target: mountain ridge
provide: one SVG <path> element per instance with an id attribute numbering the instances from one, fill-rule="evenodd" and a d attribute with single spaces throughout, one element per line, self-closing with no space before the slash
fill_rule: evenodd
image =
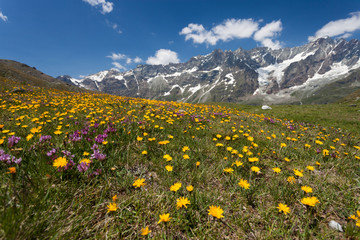
<path id="1" fill-rule="evenodd" d="M 69 83 L 85 88 L 112 94 L 133 97 L 142 97 L 151 99 L 179 101 L 197 103 L 212 101 L 239 102 L 256 102 L 285 103 L 302 102 L 303 98 L 309 97 L 314 91 L 326 85 L 350 75 L 351 71 L 360 68 L 360 42 L 356 39 L 348 41 L 341 39 L 332 39 L 328 37 L 319 39 L 301 46 L 273 50 L 265 47 L 260 47 L 249 50 L 240 48 L 234 51 L 217 49 L 206 55 L 200 55 L 190 58 L 187 62 L 179 63 L 172 63 L 165 65 L 151 65 L 145 64 L 139 65 L 135 68 L 125 72 L 120 72 L 116 70 L 107 70 L 92 74 L 80 79 L 62 76 L 58 78 Z"/>

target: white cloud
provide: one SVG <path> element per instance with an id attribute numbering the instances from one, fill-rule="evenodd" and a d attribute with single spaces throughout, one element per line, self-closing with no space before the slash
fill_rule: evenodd
<path id="1" fill-rule="evenodd" d="M 102 8 L 101 13 L 103 14 L 110 13 L 113 9 L 113 5 L 115 5 L 111 2 L 107 2 L 106 0 L 83 0 L 83 1 L 88 3 L 92 6 L 96 6 L 96 7 L 98 6 Z"/>
<path id="2" fill-rule="evenodd" d="M 189 40 L 192 39 L 194 43 L 198 43 L 200 44 L 204 43 L 214 45 L 220 40 L 225 41 L 230 41 L 228 40 L 247 38 L 251 37 L 254 32 L 258 30 L 258 23 L 252 19 L 227 19 L 221 24 L 215 26 L 209 30 L 206 30 L 201 24 L 197 24 L 191 23 L 186 27 L 181 30 L 180 35 L 185 35 L 185 40 Z"/>
<path id="3" fill-rule="evenodd" d="M 126 58 L 126 55 L 125 54 L 117 53 L 111 53 L 113 54 L 105 57 L 111 58 L 113 61 L 124 59 Z"/>
<path id="4" fill-rule="evenodd" d="M 121 34 L 122 32 L 119 28 L 117 24 L 113 24 L 112 27 L 117 33 Z"/>
<path id="5" fill-rule="evenodd" d="M 139 63 L 143 61 L 140 57 L 136 56 L 138 57 L 136 57 L 133 59 L 134 63 Z"/>
<path id="6" fill-rule="evenodd" d="M 112 63 L 115 67 L 116 69 L 121 70 L 126 70 L 126 68 L 119 63 L 117 62 L 112 62 Z"/>
<path id="7" fill-rule="evenodd" d="M 176 52 L 172 51 L 168 49 L 159 49 L 155 54 L 155 56 L 149 57 L 146 62 L 147 64 L 156 65 L 161 65 L 159 64 L 165 65 L 171 63 L 179 63 L 180 61 Z"/>
<path id="8" fill-rule="evenodd" d="M 355 13 L 351 13 L 349 18 L 341 19 L 329 22 L 316 32 L 314 36 L 309 36 L 307 40 L 312 41 L 322 37 L 327 37 L 325 36 L 333 37 L 342 35 L 344 37 L 349 37 L 351 33 L 355 31 L 360 29 L 360 12 L 353 12 Z"/>
<path id="9" fill-rule="evenodd" d="M 261 42 L 263 46 L 268 47 L 273 49 L 277 49 L 281 48 L 281 45 L 279 41 L 273 41 L 272 39 L 280 34 L 282 30 L 282 25 L 281 20 L 277 20 L 279 21 L 273 21 L 269 23 L 264 26 L 254 34 L 254 40 Z"/>
<path id="10" fill-rule="evenodd" d="M 131 58 L 127 58 L 126 60 L 126 64 L 131 64 L 133 60 Z"/>
<path id="11" fill-rule="evenodd" d="M 5 23 L 8 19 L 8 17 L 3 14 L 1 10 L 0 12 L 0 19 L 2 19 Z"/>

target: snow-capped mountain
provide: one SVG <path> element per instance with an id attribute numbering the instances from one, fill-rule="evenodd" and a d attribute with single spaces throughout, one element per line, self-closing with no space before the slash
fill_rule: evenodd
<path id="1" fill-rule="evenodd" d="M 263 47 L 250 50 L 244 50 L 240 48 L 234 51 L 215 50 L 208 55 L 192 57 L 188 62 L 164 65 L 138 65 L 135 69 L 125 72 L 120 72 L 116 70 L 108 70 L 87 76 L 82 79 L 75 79 L 68 76 L 61 76 L 57 78 L 70 83 L 85 88 L 123 96 L 139 97 L 153 99 L 172 100 L 197 103 L 209 101 L 256 102 L 263 101 L 280 103 L 285 102 L 300 102 L 319 93 L 323 87 L 349 76 L 353 72 L 360 68 L 360 40 L 347 41 L 343 39 L 322 38 L 302 46 L 275 50 Z M 343 85 L 356 90 L 360 85 L 360 79 L 352 78 Z"/>

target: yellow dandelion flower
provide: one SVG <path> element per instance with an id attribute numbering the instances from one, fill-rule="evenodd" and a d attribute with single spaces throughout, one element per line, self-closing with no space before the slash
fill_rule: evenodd
<path id="1" fill-rule="evenodd" d="M 6 173 L 11 174 L 17 173 L 16 172 L 16 167 L 11 167 L 7 169 L 10 170 Z"/>
<path id="2" fill-rule="evenodd" d="M 220 206 L 213 206 L 213 205 L 209 207 L 208 211 L 208 215 L 210 215 L 219 219 L 222 218 L 224 218 L 224 216 L 222 215 L 224 211 L 222 210 Z"/>
<path id="3" fill-rule="evenodd" d="M 66 166 L 68 162 L 66 158 L 62 157 L 58 157 L 60 158 L 55 159 L 53 163 L 53 166 L 58 168 L 60 167 L 64 167 Z"/>
<path id="4" fill-rule="evenodd" d="M 281 143 L 280 146 L 282 148 L 288 146 L 284 143 Z"/>
<path id="5" fill-rule="evenodd" d="M 295 169 L 293 170 L 295 175 L 299 177 L 303 177 L 303 175 L 302 171 L 297 170 L 299 169 Z"/>
<path id="6" fill-rule="evenodd" d="M 200 166 L 200 162 L 198 160 L 196 163 L 196 167 Z"/>
<path id="7" fill-rule="evenodd" d="M 296 183 L 296 179 L 292 176 L 291 176 L 287 178 L 287 181 L 291 184 L 292 184 Z"/>
<path id="8" fill-rule="evenodd" d="M 192 189 L 194 189 L 192 185 L 188 185 L 186 188 L 186 190 L 190 192 L 194 190 Z"/>
<path id="9" fill-rule="evenodd" d="M 290 214 L 290 208 L 285 204 L 279 203 L 277 208 L 279 209 L 279 212 L 283 212 L 286 216 L 289 212 Z"/>
<path id="10" fill-rule="evenodd" d="M 162 157 L 165 159 L 167 160 L 165 161 L 171 161 L 172 159 L 172 158 L 169 154 L 166 154 Z"/>
<path id="11" fill-rule="evenodd" d="M 171 165 L 167 165 L 166 167 L 165 165 L 165 169 L 169 172 L 173 171 L 173 167 Z"/>
<path id="12" fill-rule="evenodd" d="M 133 185 L 135 188 L 139 188 L 146 185 L 145 180 L 146 179 L 138 178 L 140 179 L 136 179 L 133 184 Z"/>
<path id="13" fill-rule="evenodd" d="M 307 193 L 312 193 L 313 192 L 311 187 L 307 186 L 302 186 L 301 189 L 302 190 Z"/>
<path id="14" fill-rule="evenodd" d="M 170 187 L 170 191 L 176 192 L 177 191 L 181 188 L 182 184 L 179 182 L 176 183 Z"/>
<path id="15" fill-rule="evenodd" d="M 249 181 L 242 179 L 241 178 L 238 184 L 239 186 L 245 189 L 249 189 L 250 187 L 250 183 L 247 182 Z"/>
<path id="16" fill-rule="evenodd" d="M 159 215 L 159 219 L 158 224 L 160 224 L 162 222 L 169 222 L 171 219 L 169 212 L 168 214 L 163 213 L 165 214 L 163 214 Z"/>
<path id="17" fill-rule="evenodd" d="M 309 170 L 312 171 L 314 171 L 315 168 L 314 167 L 309 165 L 310 166 L 305 167 Z"/>
<path id="18" fill-rule="evenodd" d="M 183 197 L 181 197 L 177 199 L 177 209 L 184 207 L 187 208 L 186 204 L 187 205 L 191 203 L 190 202 L 189 199 L 185 197 L 185 198 Z"/>
<path id="19" fill-rule="evenodd" d="M 227 173 L 231 173 L 230 174 L 235 170 L 232 168 L 225 168 L 223 171 Z"/>
<path id="20" fill-rule="evenodd" d="M 318 199 L 314 196 L 312 197 L 306 197 L 301 200 L 301 202 L 302 204 L 314 207 L 317 203 L 320 203 Z"/>
<path id="21" fill-rule="evenodd" d="M 185 160 L 188 159 L 190 159 L 189 155 L 185 154 L 184 153 L 183 157 Z"/>
<path id="22" fill-rule="evenodd" d="M 115 203 L 110 203 L 107 205 L 108 211 L 107 209 L 108 214 L 109 212 L 113 212 L 117 210 L 117 204 Z"/>
<path id="23" fill-rule="evenodd" d="M 142 151 L 141 155 L 142 154 L 143 155 L 147 155 L 148 153 L 146 150 Z"/>
<path id="24" fill-rule="evenodd" d="M 236 165 L 238 167 L 243 165 L 243 163 L 241 161 L 237 160 L 234 162 L 233 162 L 231 166 Z"/>
<path id="25" fill-rule="evenodd" d="M 259 161 L 259 158 L 255 157 L 251 157 L 253 158 L 249 158 L 248 161 L 251 162 L 255 162 Z"/>
<path id="26" fill-rule="evenodd" d="M 144 228 L 141 228 L 141 235 L 144 236 L 148 235 L 151 231 L 151 229 L 150 231 L 148 227 Z"/>
<path id="27" fill-rule="evenodd" d="M 260 168 L 256 166 L 252 166 L 251 169 L 251 171 L 258 173 L 260 170 Z"/>
<path id="28" fill-rule="evenodd" d="M 281 169 L 277 167 L 271 169 L 276 173 L 280 173 L 281 171 Z"/>

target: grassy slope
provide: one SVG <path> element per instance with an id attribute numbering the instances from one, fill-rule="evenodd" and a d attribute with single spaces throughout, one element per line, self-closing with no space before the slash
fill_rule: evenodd
<path id="1" fill-rule="evenodd" d="M 260 114 L 258 108 L 241 106 L 197 105 L 142 100 L 99 94 L 81 94 L 36 88 L 23 93 L 10 93 L 17 85 L 10 81 L 0 83 L 0 139 L 5 140 L 0 146 L 7 153 L 23 159 L 21 164 L 0 162 L 0 238 L 13 239 L 139 239 L 141 227 L 148 226 L 151 231 L 150 236 L 156 239 L 285 239 L 325 239 L 360 238 L 360 230 L 349 217 L 359 209 L 359 160 L 355 157 L 360 155 L 353 145 L 359 145 L 359 138 L 348 134 L 345 114 L 352 109 L 338 108 L 341 118 L 335 122 L 328 122 L 333 118 L 324 118 L 319 122 L 320 116 L 336 116 L 329 106 L 280 106 L 264 113 L 278 117 L 272 121 Z M 106 154 L 105 160 L 92 159 L 89 169 L 83 173 L 77 170 L 80 161 L 91 156 L 84 156 L 84 152 L 94 153 L 93 146 L 105 131 L 108 135 L 97 144 L 100 152 Z M 53 165 L 55 159 L 63 156 L 74 161 L 74 167 L 58 171 Z M 207 214 L 210 205 L 220 206 L 224 211 L 224 218 L 218 219 Z M 303 205 L 300 200 L 307 196 L 316 196 L 321 202 L 314 207 Z M 179 197 L 187 197 L 191 203 L 187 208 L 176 209 L 176 202 Z M 329 220 L 334 220 L 343 225 L 344 234 L 328 228 Z M 107 206 L 117 194 L 117 211 L 107 213 Z M 286 215 L 278 211 L 277 207 L 280 202 L 290 206 L 290 213 Z M 158 224 L 159 214 L 170 213 L 171 222 Z M 13 134 L 22 138 L 15 146 L 9 146 L 8 142 Z M 144 178 L 146 185 L 140 188 L 133 188 L 134 180 Z M 246 190 L 237 185 L 240 179 L 249 180 L 250 188 Z M 169 190 L 175 182 L 181 182 L 182 186 L 176 193 Z M 314 193 L 306 193 L 300 189 L 304 185 L 312 187 Z M 307 114 L 307 118 L 301 117 L 300 110 L 315 113 L 319 116 Z M 51 139 L 44 142 L 39 141 L 40 135 L 51 135 Z M 294 175 L 294 168 L 304 172 L 302 177 Z M 195 189 L 190 193 L 184 188 L 191 183 Z M 258 174 L 250 170 L 253 165 L 261 168 Z M 57 153 L 50 157 L 46 154 L 54 147 Z M 7 173 L 10 167 L 16 167 L 16 174 Z M 291 176 L 295 177 L 295 183 L 291 184 L 286 180 Z M 76 132 L 83 138 L 78 141 L 73 140 Z M 172 172 L 165 170 L 166 165 L 174 166 Z M 168 153 L 173 159 L 167 162 L 164 158 Z M 293 123 L 280 117 L 295 118 Z M 274 167 L 281 168 L 280 173 L 273 172 Z M 189 146 L 189 151 L 182 152 L 183 146 Z M 102 172 L 97 176 L 93 174 L 99 168 Z M 223 172 L 227 168 L 232 168 L 232 173 Z M 324 149 L 328 150 L 330 155 L 323 154 Z M 65 150 L 72 152 L 66 157 Z M 60 129 L 59 135 L 55 134 L 56 129 Z M 27 140 L 32 130 L 34 135 Z M 168 144 L 159 144 L 168 139 Z M 309 170 L 309 166 L 315 167 L 313 171 Z M 333 129 L 339 126 L 345 129 Z M 242 162 L 242 166 L 233 165 Z M 183 157 L 188 153 L 189 159 Z M 315 124 L 302 123 L 308 121 Z"/>

